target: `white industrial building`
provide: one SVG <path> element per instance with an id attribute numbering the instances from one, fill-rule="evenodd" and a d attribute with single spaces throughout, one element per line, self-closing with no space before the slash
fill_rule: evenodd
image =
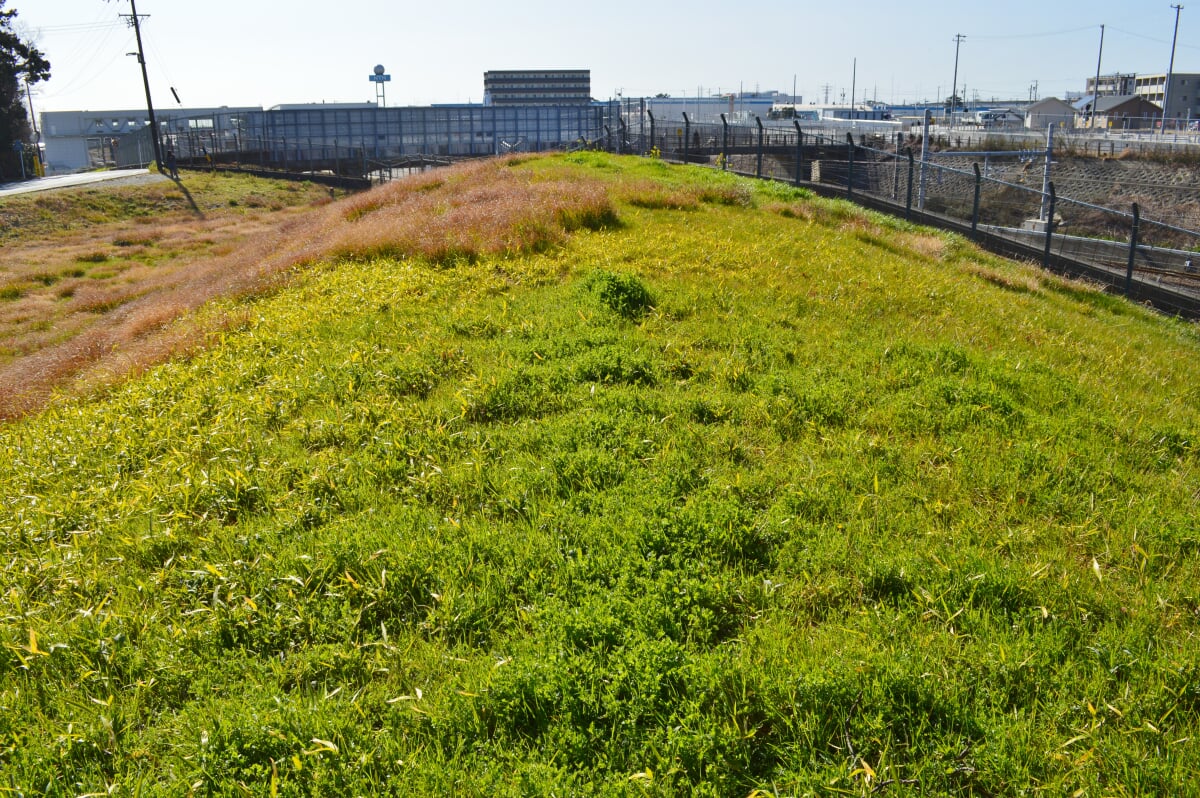
<path id="1" fill-rule="evenodd" d="M 144 145 L 148 151 L 132 155 L 121 151 L 121 146 L 135 146 L 134 141 L 144 141 L 145 137 L 129 136 L 149 126 L 149 121 L 146 109 L 130 110 L 76 111 L 44 112 L 40 114 L 47 174 L 65 174 L 83 170 L 139 161 L 145 163 L 153 159 L 148 140 Z M 155 113 L 162 137 L 199 130 L 211 130 L 219 119 L 234 117 L 241 113 L 262 112 L 262 108 L 220 108 L 172 109 Z"/>

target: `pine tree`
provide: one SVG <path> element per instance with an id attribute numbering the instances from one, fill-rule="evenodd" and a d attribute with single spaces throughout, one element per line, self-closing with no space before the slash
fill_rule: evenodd
<path id="1" fill-rule="evenodd" d="M 19 37 L 13 29 L 13 23 L 18 11 L 5 9 L 7 0 L 0 0 L 0 181 L 21 176 L 21 167 L 14 146 L 15 142 L 30 143 L 32 129 L 26 110 L 24 83 L 34 84 L 50 77 L 50 63 L 39 50 Z"/>

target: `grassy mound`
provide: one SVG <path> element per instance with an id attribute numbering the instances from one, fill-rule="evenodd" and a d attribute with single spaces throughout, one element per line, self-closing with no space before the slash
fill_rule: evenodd
<path id="1" fill-rule="evenodd" d="M 590 154 L 479 165 L 328 206 L 323 223 L 295 232 L 286 257 L 311 264 L 275 295 L 208 307 L 205 313 L 241 321 L 190 361 L 165 363 L 92 403 L 65 403 L 1 428 L 0 787 L 28 794 L 514 795 L 1145 794 L 1186 794 L 1200 763 L 1200 675 L 1194 645 L 1200 619 L 1200 338 L 1194 328 L 978 252 L 963 242 L 782 188 L 659 163 Z"/>

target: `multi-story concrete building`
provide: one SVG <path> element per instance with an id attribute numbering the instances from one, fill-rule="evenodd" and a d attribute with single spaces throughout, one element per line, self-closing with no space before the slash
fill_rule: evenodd
<path id="1" fill-rule="evenodd" d="M 586 105 L 591 104 L 590 70 L 509 70 L 489 71 L 484 73 L 484 104 L 499 106 L 559 106 Z"/>
<path id="2" fill-rule="evenodd" d="M 1099 80 L 1099 96 L 1117 96 L 1134 94 L 1137 76 L 1133 74 L 1114 73 L 1107 75 L 1100 75 Z M 1097 94 L 1096 88 L 1097 82 L 1096 77 L 1088 77 L 1085 94 L 1093 96 Z"/>
<path id="3" fill-rule="evenodd" d="M 1173 120 L 1180 127 L 1190 121 L 1200 119 L 1200 73 L 1172 73 L 1169 96 L 1167 90 L 1167 75 L 1163 73 L 1137 76 L 1133 93 L 1159 106 L 1168 121 Z M 1165 109 L 1163 103 L 1170 103 Z"/>

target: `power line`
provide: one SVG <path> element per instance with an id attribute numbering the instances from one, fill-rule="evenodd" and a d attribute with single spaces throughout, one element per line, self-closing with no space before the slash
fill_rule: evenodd
<path id="1" fill-rule="evenodd" d="M 53 93 L 42 93 L 44 98 L 51 99 L 89 85 L 104 75 L 106 71 L 121 55 L 131 41 L 131 36 L 126 38 L 121 48 L 106 48 L 114 32 L 124 28 L 124 24 L 120 23 L 115 27 L 106 29 L 94 48 L 84 59 L 75 57 L 86 49 L 87 43 L 82 43 L 74 49 L 70 55 L 62 60 L 72 64 L 76 63 L 80 64 L 73 78 L 63 85 L 56 85 Z M 100 67 L 95 66 L 98 60 L 105 52 L 111 52 L 109 59 Z"/>
<path id="2" fill-rule="evenodd" d="M 1109 26 L 1110 30 L 1157 44 L 1166 45 L 1171 44 L 1170 40 L 1159 38 L 1138 33 L 1117 27 Z M 1176 47 L 1192 50 L 1200 50 L 1200 46 L 1178 43 Z"/>
<path id="3" fill-rule="evenodd" d="M 1064 35 L 1093 30 L 1095 25 L 1084 27 L 1045 32 L 1001 35 L 984 35 L 972 34 L 972 38 L 983 40 L 1000 40 L 1050 37 Z"/>
<path id="4" fill-rule="evenodd" d="M 109 29 L 122 27 L 123 23 L 119 21 L 108 21 L 110 22 L 79 23 L 59 25 L 40 26 L 35 29 L 39 35 L 75 34 L 97 32 Z"/>

